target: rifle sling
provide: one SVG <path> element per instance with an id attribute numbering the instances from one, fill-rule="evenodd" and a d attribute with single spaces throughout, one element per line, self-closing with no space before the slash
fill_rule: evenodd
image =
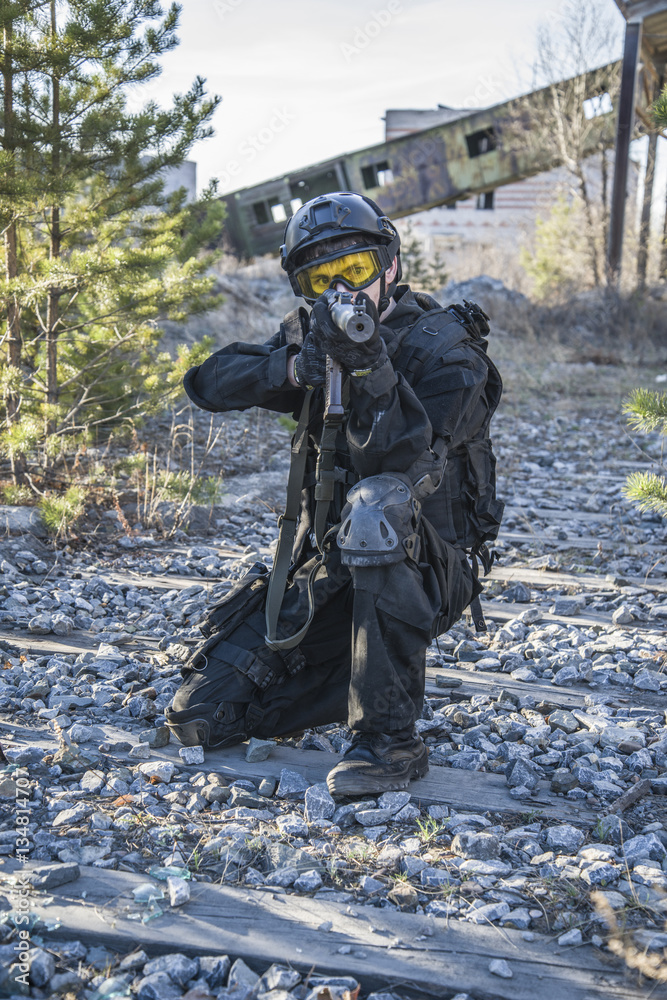
<path id="1" fill-rule="evenodd" d="M 341 425 L 340 419 L 325 419 L 323 427 L 316 472 L 314 533 L 319 555 L 309 574 L 307 582 L 309 613 L 305 624 L 293 635 L 286 638 L 277 638 L 278 622 L 291 562 L 292 550 L 296 531 L 308 449 L 308 423 L 313 390 L 309 390 L 306 395 L 292 444 L 291 459 L 285 512 L 280 521 L 279 539 L 268 589 L 266 607 L 266 645 L 276 651 L 285 651 L 294 648 L 305 637 L 314 616 L 315 608 L 313 590 L 315 576 L 325 560 L 324 545 L 329 508 L 334 496 L 335 483 L 340 480 L 340 471 L 335 469 L 335 456 L 336 437 Z M 349 399 L 349 388 L 344 384 L 343 403 L 345 407 Z"/>
<path id="2" fill-rule="evenodd" d="M 300 496 L 304 477 L 308 448 L 308 427 L 311 400 L 314 390 L 310 389 L 306 393 L 299 418 L 298 426 L 292 439 L 290 469 L 288 481 L 285 511 L 279 521 L 279 537 L 268 587 L 265 612 L 266 630 L 265 643 L 272 649 L 276 650 L 293 648 L 302 636 L 293 643 L 289 640 L 277 640 L 277 627 L 290 565 L 300 506 Z"/>

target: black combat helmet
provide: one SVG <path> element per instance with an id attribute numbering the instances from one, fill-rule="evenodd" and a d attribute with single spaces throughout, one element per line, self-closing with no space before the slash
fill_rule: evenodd
<path id="1" fill-rule="evenodd" d="M 382 280 L 379 308 L 380 314 L 387 305 L 401 276 L 400 251 L 400 238 L 395 226 L 374 201 L 364 196 L 350 192 L 335 192 L 314 198 L 301 206 L 287 222 L 283 244 L 280 249 L 281 265 L 287 273 L 294 293 L 312 303 L 328 284 L 321 289 L 314 287 L 307 277 L 314 260 L 319 265 L 357 255 L 355 270 L 359 280 L 350 280 L 349 271 L 334 276 L 355 291 L 365 288 L 381 276 Z M 387 288 L 384 283 L 384 273 L 398 256 L 398 269 L 395 281 Z"/>

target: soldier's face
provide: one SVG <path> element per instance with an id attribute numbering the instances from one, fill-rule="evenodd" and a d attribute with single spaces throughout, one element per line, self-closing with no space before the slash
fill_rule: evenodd
<path id="1" fill-rule="evenodd" d="M 379 304 L 381 292 L 381 276 L 375 282 L 363 289 L 364 293 L 369 296 L 377 308 Z M 385 284 L 388 285 L 396 278 L 398 262 L 396 257 L 385 273 Z M 333 287 L 337 291 L 350 293 L 354 302 L 358 293 L 344 285 L 342 282 L 336 282 Z"/>

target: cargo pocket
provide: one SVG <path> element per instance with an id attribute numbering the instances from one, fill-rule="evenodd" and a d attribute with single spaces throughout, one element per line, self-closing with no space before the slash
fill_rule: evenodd
<path id="1" fill-rule="evenodd" d="M 392 566 L 387 576 L 385 585 L 376 600 L 376 607 L 386 614 L 427 634 L 431 632 L 434 620 L 440 611 L 440 595 L 436 576 L 428 562 L 416 564 L 409 560 L 405 560 Z"/>

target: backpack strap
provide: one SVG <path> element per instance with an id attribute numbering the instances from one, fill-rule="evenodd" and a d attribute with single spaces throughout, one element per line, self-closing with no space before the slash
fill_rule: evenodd
<path id="1" fill-rule="evenodd" d="M 474 546 L 471 550 L 469 556 L 475 581 L 479 581 L 479 563 L 481 560 L 484 571 L 484 576 L 488 575 L 496 558 L 496 552 L 489 550 L 485 543 L 481 542 Z M 469 612 L 477 633 L 488 631 L 481 603 L 479 594 L 473 598 L 468 607 Z"/>
<path id="2" fill-rule="evenodd" d="M 399 341 L 392 344 L 393 351 L 390 357 L 396 357 L 397 364 L 411 385 L 416 384 L 428 362 L 436 356 L 441 356 L 465 341 L 471 339 L 468 329 L 462 324 L 461 320 L 448 309 L 439 308 L 420 317 L 414 325 L 406 331 Z"/>

